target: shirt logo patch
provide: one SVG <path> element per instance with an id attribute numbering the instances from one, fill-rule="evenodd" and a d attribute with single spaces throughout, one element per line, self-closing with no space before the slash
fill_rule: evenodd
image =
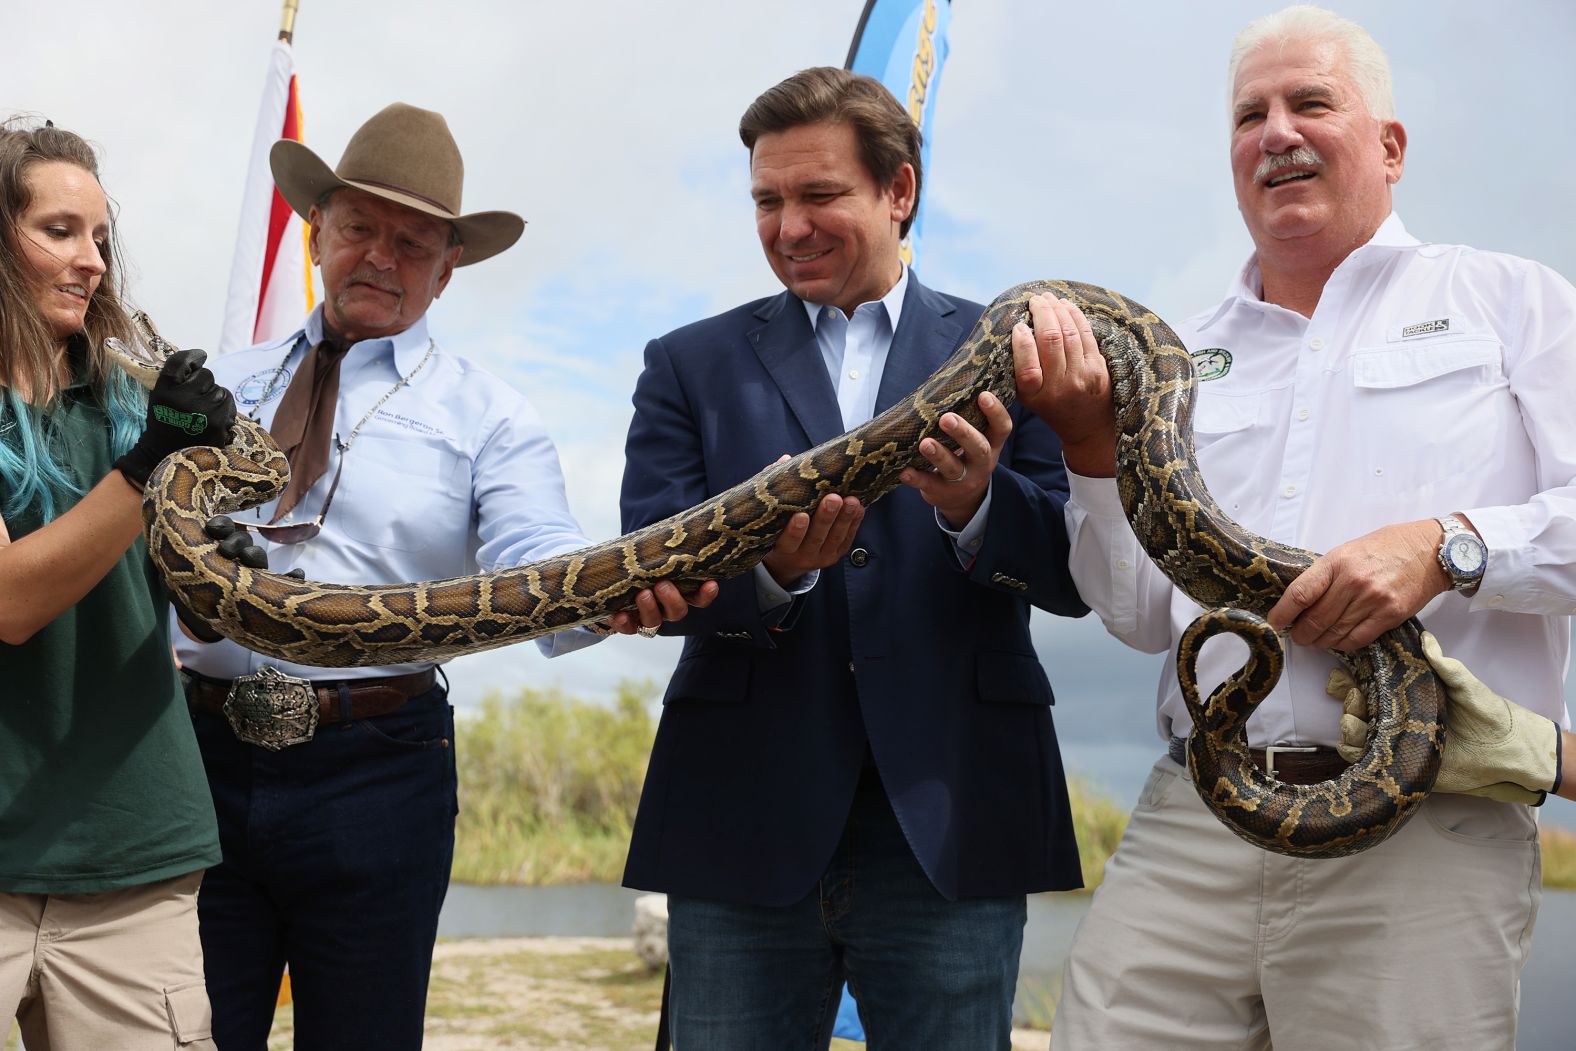
<path id="1" fill-rule="evenodd" d="M 281 396 L 289 385 L 294 370 L 280 366 L 259 371 L 244 378 L 234 389 L 234 396 L 238 404 L 253 407 Z"/>
<path id="2" fill-rule="evenodd" d="M 1450 322 L 1449 318 L 1442 318 L 1429 321 L 1417 323 L 1405 326 L 1401 329 L 1401 338 L 1405 339 L 1417 336 L 1445 332 L 1449 330 Z"/>
<path id="3" fill-rule="evenodd" d="M 1232 365 L 1232 354 L 1224 348 L 1207 348 L 1191 353 L 1198 381 L 1208 381 L 1218 379 L 1228 374 Z"/>

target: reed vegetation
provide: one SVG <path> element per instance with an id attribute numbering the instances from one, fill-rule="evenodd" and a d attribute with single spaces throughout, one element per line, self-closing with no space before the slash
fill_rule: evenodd
<path id="1" fill-rule="evenodd" d="M 553 690 L 523 689 L 508 700 L 495 693 L 485 697 L 478 713 L 462 716 L 456 730 L 460 801 L 453 880 L 470 883 L 539 885 L 590 881 L 615 882 L 619 880 L 656 725 L 648 706 L 656 691 L 653 685 L 624 683 L 611 704 L 586 702 Z"/>
<path id="2" fill-rule="evenodd" d="M 457 731 L 460 802 L 453 880 L 470 883 L 539 885 L 588 881 L 618 882 L 656 726 L 651 706 L 657 687 L 647 682 L 621 684 L 612 703 L 597 703 L 570 697 L 558 690 L 521 689 L 511 698 L 489 693 L 477 713 L 462 716 Z M 1127 824 L 1126 809 L 1076 777 L 1069 786 L 1074 822 L 1086 887 L 1094 889 Z M 1576 834 L 1545 824 L 1542 833 L 1544 886 L 1576 890 Z"/>

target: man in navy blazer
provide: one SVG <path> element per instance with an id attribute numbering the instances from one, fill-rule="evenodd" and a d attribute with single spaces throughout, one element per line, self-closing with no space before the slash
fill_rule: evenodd
<path id="1" fill-rule="evenodd" d="M 813 516 L 799 515 L 755 573 L 724 582 L 716 602 L 663 629 L 687 637 L 669 688 L 633 833 L 625 884 L 669 893 L 672 1041 L 685 1051 L 826 1047 L 845 976 L 874 1047 L 1007 1048 L 1027 892 L 1080 887 L 1081 876 L 1051 715 L 1052 691 L 1029 638 L 1029 604 L 1074 617 L 1086 612 L 1067 573 L 1066 480 L 1055 435 L 1037 419 L 983 394 L 984 433 L 952 414 L 943 423 L 958 452 L 927 439 L 920 448 L 933 470 L 905 472 L 904 486 L 870 509 L 829 494 Z M 904 109 L 876 80 L 825 67 L 800 72 L 759 97 L 742 118 L 761 245 L 787 291 L 677 330 L 647 345 L 626 452 L 621 511 L 630 531 L 702 502 L 779 459 L 837 436 L 911 393 L 964 339 L 983 307 L 924 287 L 898 255 L 922 181 L 918 133 Z"/>

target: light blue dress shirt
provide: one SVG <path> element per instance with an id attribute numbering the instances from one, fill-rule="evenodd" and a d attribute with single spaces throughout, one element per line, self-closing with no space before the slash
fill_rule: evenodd
<path id="1" fill-rule="evenodd" d="M 845 431 L 872 420 L 880 384 L 901 313 L 909 279 L 909 269 L 905 264 L 897 282 L 881 299 L 858 305 L 850 318 L 840 308 L 801 299 L 837 397 Z M 937 524 L 954 542 L 960 563 L 966 568 L 981 545 L 990 506 L 990 490 L 988 486 L 980 508 L 962 531 L 954 530 L 937 513 Z M 810 590 L 818 578 L 818 571 L 807 574 L 790 589 L 781 588 L 763 567 L 758 566 L 755 575 L 758 604 L 763 611 L 771 610 Z"/>
<path id="2" fill-rule="evenodd" d="M 909 270 L 904 265 L 898 280 L 882 299 L 858 305 L 852 317 L 847 317 L 839 307 L 800 300 L 806 310 L 830 378 L 837 395 L 845 431 L 873 419 L 877 394 L 908 285 Z"/>
<path id="3" fill-rule="evenodd" d="M 345 467 L 320 534 L 299 544 L 263 544 L 274 572 L 303 569 L 308 580 L 349 584 L 397 583 L 449 578 L 512 567 L 590 545 L 568 509 L 557 452 L 532 404 L 500 379 L 437 345 L 423 367 L 431 341 L 425 316 L 401 334 L 352 344 L 342 363 L 335 421 L 338 438 L 347 441 L 356 425 L 403 376 L 416 375 L 369 418 L 347 452 L 332 449 L 326 471 L 284 522 L 313 520 L 320 511 L 342 454 Z M 321 306 L 289 338 L 210 360 L 216 380 L 234 391 L 238 409 L 267 427 L 307 349 L 323 337 Z M 324 670 L 265 658 L 227 640 L 211 644 L 196 643 L 175 631 L 181 665 L 211 678 L 228 679 L 256 672 L 263 664 L 309 679 L 341 679 L 402 674 L 422 670 L 431 664 Z M 593 644 L 599 638 L 585 631 L 565 631 L 537 641 L 548 656 Z M 270 521 L 273 503 L 233 516 L 240 524 Z"/>

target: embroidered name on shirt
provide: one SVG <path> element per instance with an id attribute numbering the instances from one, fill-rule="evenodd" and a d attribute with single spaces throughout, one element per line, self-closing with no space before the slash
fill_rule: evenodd
<path id="1" fill-rule="evenodd" d="M 1194 364 L 1195 373 L 1199 381 L 1208 381 L 1223 377 L 1230 371 L 1232 364 L 1232 354 L 1224 348 L 1207 348 L 1194 352 L 1190 355 Z"/>
<path id="2" fill-rule="evenodd" d="M 376 415 L 379 420 L 405 430 L 431 437 L 447 437 L 441 429 L 433 425 L 387 409 L 380 409 Z"/>
<path id="3" fill-rule="evenodd" d="M 1402 339 L 1412 338 L 1416 336 L 1433 334 L 1448 331 L 1450 326 L 1450 321 L 1447 317 L 1424 322 L 1416 323 L 1402 328 L 1400 334 Z"/>

